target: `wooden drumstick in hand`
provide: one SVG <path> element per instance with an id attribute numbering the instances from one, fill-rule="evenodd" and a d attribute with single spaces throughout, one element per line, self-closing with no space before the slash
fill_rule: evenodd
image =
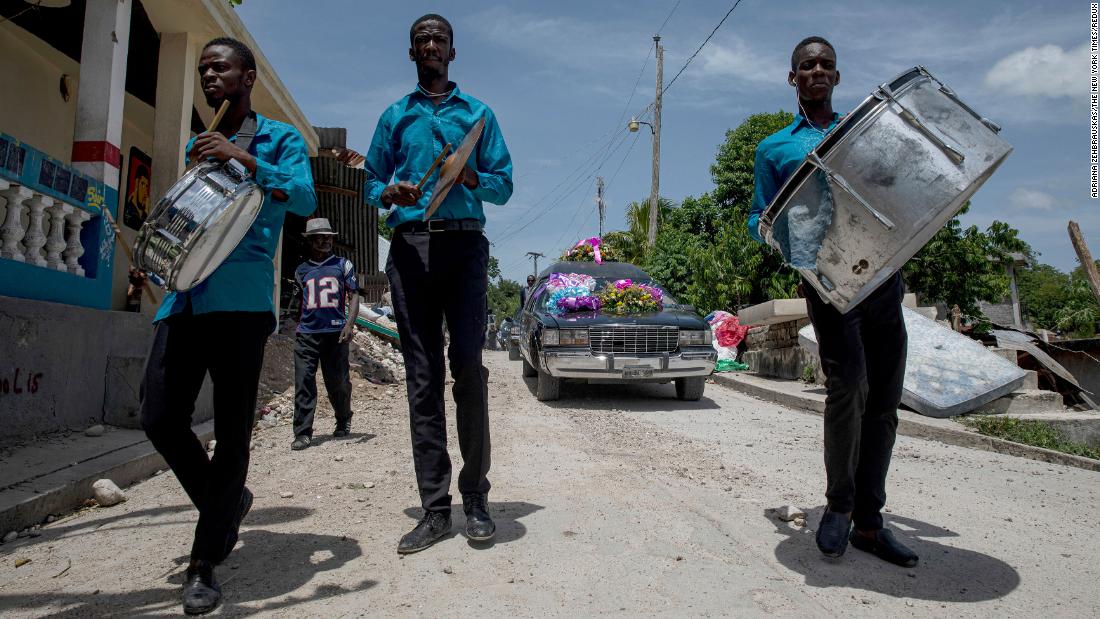
<path id="1" fill-rule="evenodd" d="M 422 189 L 424 185 L 435 170 L 442 162 L 453 146 L 448 142 L 442 150 L 431 166 L 417 185 L 417 190 Z"/>
<path id="2" fill-rule="evenodd" d="M 222 103 L 211 122 L 208 124 L 207 129 L 208 132 L 215 130 L 229 108 L 230 103 L 228 99 L 222 101 Z"/>

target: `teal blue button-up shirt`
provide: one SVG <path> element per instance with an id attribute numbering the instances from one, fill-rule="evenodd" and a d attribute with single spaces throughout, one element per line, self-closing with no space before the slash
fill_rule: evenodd
<path id="1" fill-rule="evenodd" d="M 805 158 L 838 123 L 840 117 L 835 114 L 833 120 L 824 132 L 812 126 L 802 115 L 798 113 L 791 124 L 761 141 L 756 149 L 754 169 L 754 193 L 747 223 L 750 235 L 758 242 L 764 242 L 759 233 L 758 226 L 760 216 L 775 197 L 782 185 L 797 169 L 803 162 Z"/>
<path id="2" fill-rule="evenodd" d="M 432 219 L 477 219 L 485 224 L 483 202 L 504 205 L 511 196 L 513 189 L 511 158 L 494 114 L 488 106 L 455 87 L 452 93 L 437 106 L 427 97 L 418 91 L 414 91 L 386 109 L 381 116 L 365 159 L 365 198 L 368 204 L 385 209 L 381 201 L 382 190 L 393 180 L 417 184 L 448 142 L 455 150 L 480 118 L 486 119 L 483 132 L 467 163 L 478 172 L 478 188 L 472 189 L 456 184 L 433 215 Z M 425 209 L 432 197 L 432 189 L 439 175 L 438 168 L 423 187 L 424 193 L 416 205 L 408 207 L 393 206 L 385 223 L 392 228 L 407 222 L 422 221 Z"/>
<path id="3" fill-rule="evenodd" d="M 306 144 L 298 131 L 293 126 L 257 115 L 257 129 L 248 151 L 257 159 L 254 179 L 264 192 L 263 202 L 256 220 L 236 248 L 205 281 L 186 292 L 166 294 L 153 322 L 190 309 L 195 314 L 223 311 L 274 311 L 274 258 L 286 212 L 307 216 L 316 209 L 316 200 Z M 278 188 L 288 195 L 287 201 L 273 200 L 271 193 Z M 189 152 L 195 138 L 191 139 L 185 150 Z"/>

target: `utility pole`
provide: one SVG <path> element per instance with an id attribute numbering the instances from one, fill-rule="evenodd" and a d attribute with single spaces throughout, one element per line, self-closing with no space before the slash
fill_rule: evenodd
<path id="1" fill-rule="evenodd" d="M 661 118 L 663 83 L 663 48 L 660 43 L 660 36 L 655 34 L 653 38 L 656 48 L 656 92 L 654 114 L 652 146 L 653 150 L 652 159 L 652 185 L 651 190 L 648 235 L 648 248 L 654 248 L 656 240 L 658 215 L 659 183 L 660 155 Z"/>
<path id="2" fill-rule="evenodd" d="M 538 259 L 544 256 L 544 254 L 536 252 L 527 252 L 526 255 L 532 258 L 533 262 L 533 273 L 537 279 L 538 276 Z"/>
<path id="3" fill-rule="evenodd" d="M 1068 230 L 1071 242 L 1075 249 L 1087 280 L 1098 302 L 1100 302 L 1100 274 L 1082 235 L 1079 226 L 1076 222 L 1070 221 L 1068 225 Z"/>
<path id="4" fill-rule="evenodd" d="M 605 206 L 603 197 L 604 185 L 604 180 L 602 176 L 597 176 L 597 203 L 599 219 L 599 237 L 602 238 L 604 233 Z"/>

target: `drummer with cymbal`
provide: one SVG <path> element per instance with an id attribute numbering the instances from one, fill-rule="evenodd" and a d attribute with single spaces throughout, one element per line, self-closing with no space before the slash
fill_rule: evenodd
<path id="1" fill-rule="evenodd" d="M 246 235 L 224 261 L 204 282 L 185 292 L 167 294 L 154 320 L 155 332 L 142 386 L 141 421 L 150 440 L 167 462 L 199 512 L 183 593 L 184 612 L 196 615 L 214 610 L 220 598 L 220 589 L 214 577 L 214 567 L 228 556 L 237 542 L 239 526 L 252 504 L 252 494 L 245 486 L 257 393 L 266 340 L 276 327 L 273 260 L 286 212 L 306 216 L 316 209 L 316 200 L 306 144 L 296 128 L 262 116 L 251 110 L 250 94 L 258 76 L 253 52 L 240 41 L 220 37 L 204 45 L 197 68 L 207 103 L 219 111 L 220 122 L 192 140 L 186 148 L 190 161 L 235 160 L 247 168 L 264 193 L 261 209 Z M 190 427 L 194 405 L 207 372 L 212 379 L 216 446 L 212 458 Z"/>
<path id="2" fill-rule="evenodd" d="M 824 415 L 824 441 L 827 507 L 816 533 L 817 545 L 824 555 L 836 558 L 844 553 L 848 543 L 890 562 L 907 567 L 915 566 L 919 558 L 884 527 L 881 512 L 886 500 L 885 484 L 895 438 L 905 367 L 907 335 L 900 307 L 905 288 L 898 272 L 845 315 L 822 299 L 808 282 L 799 286 L 806 298 L 809 316 L 817 335 L 822 368 L 826 376 L 826 407 Z M 800 112 L 790 125 L 764 139 L 756 149 L 754 197 L 748 220 L 749 233 L 761 243 L 758 220 L 783 184 L 839 120 L 831 105 L 831 95 L 840 78 L 834 47 L 822 37 L 808 37 L 797 44 L 792 55 L 788 83 L 796 89 Z"/>
<path id="3" fill-rule="evenodd" d="M 457 481 L 466 517 L 466 535 L 473 540 L 489 540 L 496 530 L 487 508 L 490 443 L 487 392 L 487 372 L 481 361 L 486 332 L 489 244 L 482 231 L 485 221 L 483 202 L 505 204 L 513 191 L 511 158 L 495 116 L 488 106 L 461 90 L 449 78 L 449 65 L 456 57 L 451 23 L 439 15 L 429 14 L 416 19 L 410 30 L 409 60 L 416 64 L 418 80 L 415 90 L 383 111 L 365 160 L 367 203 L 389 212 L 386 223 L 394 230 L 387 267 L 406 370 L 414 466 L 424 515 L 415 528 L 398 542 L 399 554 L 420 551 L 451 531 L 451 463 L 446 447 L 447 434 L 444 407 L 445 381 L 443 326 L 445 320 L 450 336 L 448 351 L 456 409 L 457 431 L 463 466 Z M 429 171 L 448 145 L 459 145 L 430 192 L 416 186 Z M 358 154 L 346 150 L 342 158 L 351 163 Z M 473 147 L 464 166 L 459 157 Z M 455 183 L 441 200 L 450 178 Z M 439 208 L 425 217 L 427 206 Z"/>

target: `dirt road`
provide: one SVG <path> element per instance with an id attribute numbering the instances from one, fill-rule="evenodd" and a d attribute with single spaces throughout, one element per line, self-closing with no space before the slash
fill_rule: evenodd
<path id="1" fill-rule="evenodd" d="M 822 560 L 812 541 L 824 490 L 819 417 L 765 403 L 712 384 L 700 403 L 675 401 L 672 386 L 564 386 L 561 402 L 539 404 L 504 353 L 489 353 L 493 451 L 491 510 L 499 525 L 493 545 L 474 546 L 463 537 L 457 503 L 454 535 L 416 556 L 398 557 L 395 543 L 419 515 L 410 455 L 404 389 L 357 381 L 353 438 L 324 441 L 303 452 L 291 452 L 287 422 L 258 431 L 249 484 L 257 496 L 237 549 L 218 573 L 226 592 L 218 614 L 236 616 L 466 615 L 474 612 L 521 616 L 618 614 L 623 615 L 949 616 L 1097 616 L 1100 544 L 1092 523 L 1100 505 L 1097 473 L 900 437 L 891 476 L 888 522 L 922 557 L 916 569 L 896 568 L 853 549 L 837 563 Z M 7 616 L 155 616 L 180 614 L 179 589 L 196 515 L 170 472 L 129 488 L 129 500 L 120 506 L 91 510 L 45 527 L 42 537 L 21 539 L 0 548 L 0 611 Z M 778 520 L 772 509 L 796 505 L 810 512 L 805 528 Z M 330 431 L 331 412 L 319 420 L 318 435 Z"/>

